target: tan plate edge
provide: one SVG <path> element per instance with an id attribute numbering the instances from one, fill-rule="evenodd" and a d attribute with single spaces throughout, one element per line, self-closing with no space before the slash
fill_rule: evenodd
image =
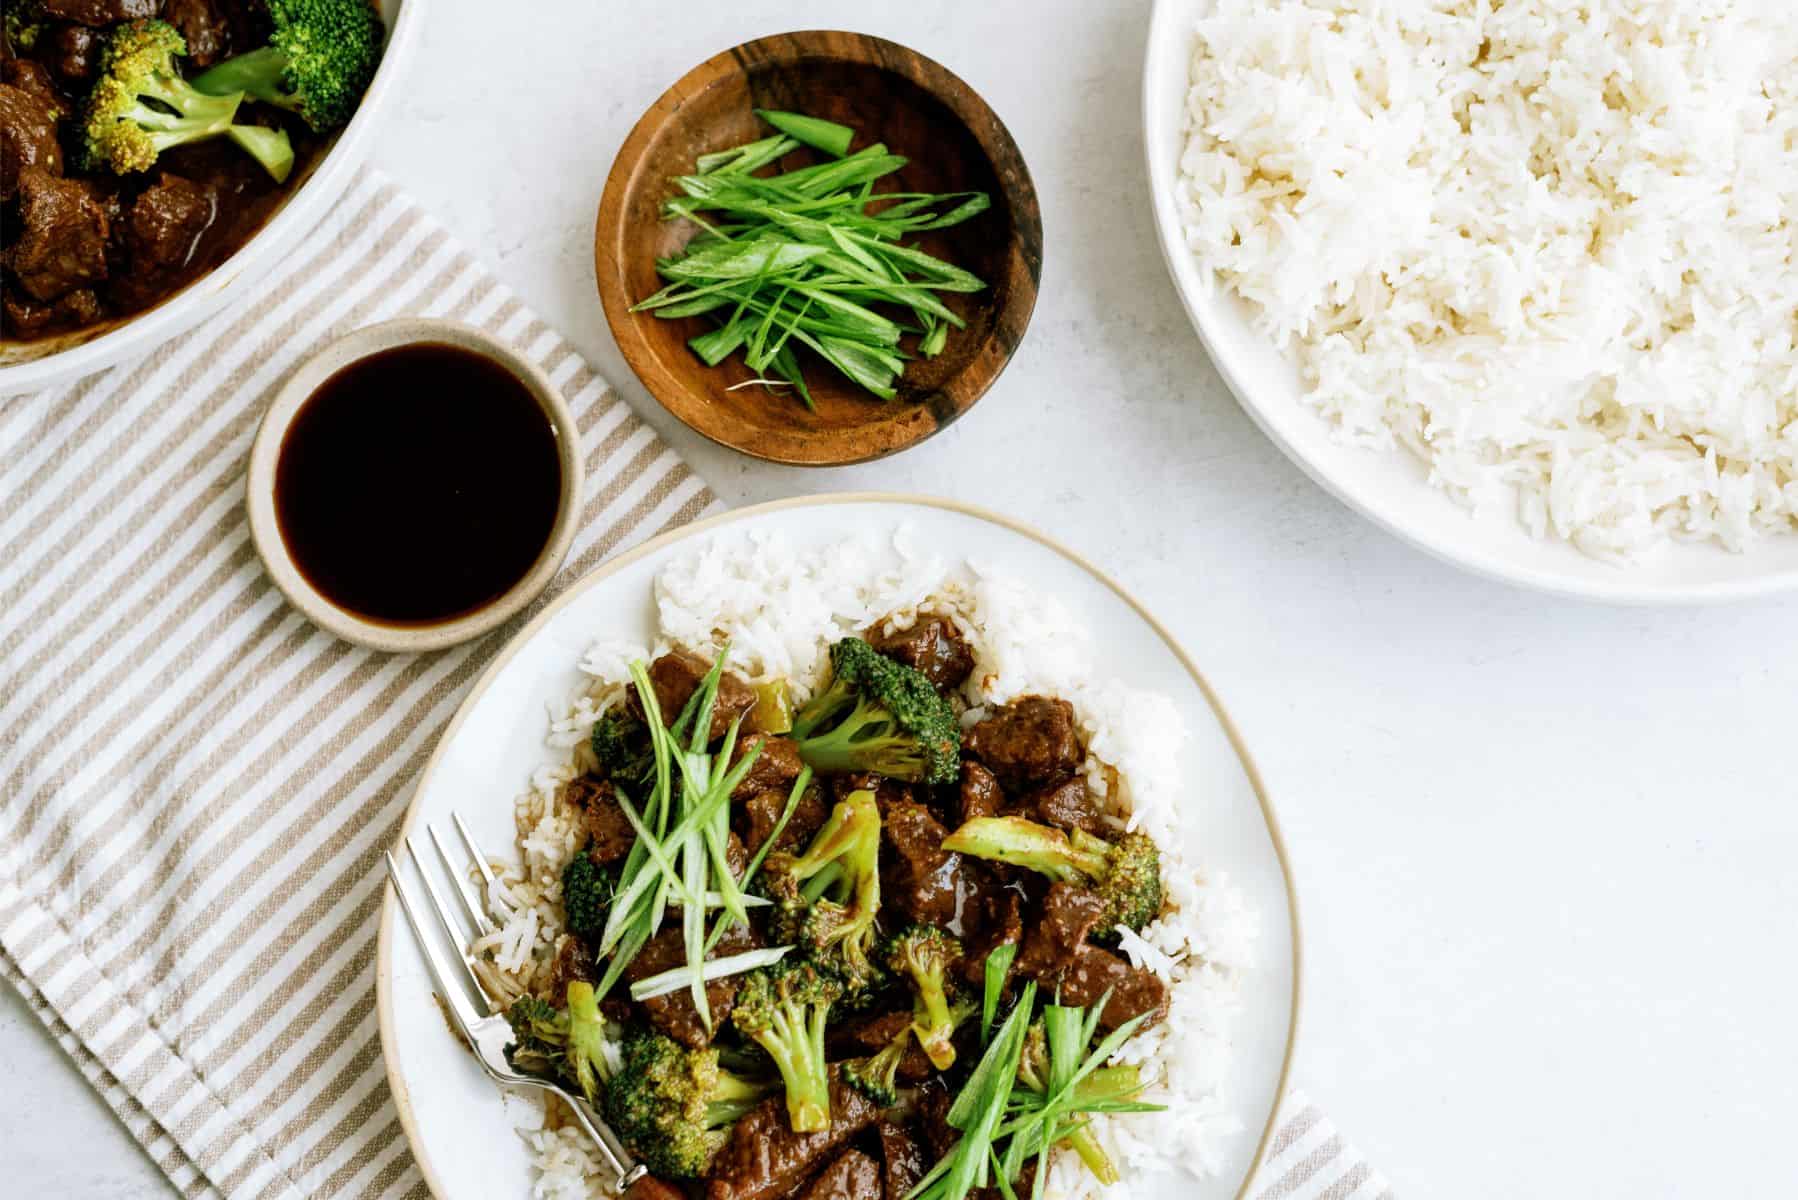
<path id="1" fill-rule="evenodd" d="M 415 784 L 399 834 L 401 842 L 412 833 L 420 794 L 429 782 L 443 752 L 492 681 L 525 642 L 573 599 L 636 561 L 678 541 L 768 513 L 794 509 L 864 503 L 911 505 L 959 513 L 1020 533 L 1064 557 L 1106 586 L 1144 619 L 1192 677 L 1222 726 L 1255 792 L 1280 865 L 1287 895 L 1293 950 L 1292 1012 L 1280 1075 L 1270 1113 L 1235 1200 L 1244 1200 L 1265 1158 L 1291 1084 L 1291 1072 L 1301 1018 L 1303 947 L 1297 894 L 1282 829 L 1259 770 L 1236 725 L 1206 678 L 1172 634 L 1133 594 L 1077 551 L 1016 519 L 959 500 L 902 493 L 870 491 L 789 498 L 736 509 L 665 532 L 602 564 L 573 584 L 518 631 L 482 673 L 444 731 Z M 446 1195 L 424 1153 L 408 1091 L 398 1075 L 391 1034 L 392 1002 L 389 984 L 396 894 L 390 881 L 383 886 L 377 957 L 377 1015 L 385 1073 L 407 1143 L 433 1197 L 444 1200 Z"/>

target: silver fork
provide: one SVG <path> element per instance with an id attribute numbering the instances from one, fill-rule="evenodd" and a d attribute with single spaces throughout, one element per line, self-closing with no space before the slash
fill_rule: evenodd
<path id="1" fill-rule="evenodd" d="M 404 842 L 440 926 L 455 950 L 454 956 L 445 955 L 423 921 L 391 851 L 384 854 L 390 878 L 447 1011 L 464 1036 L 484 1072 L 501 1085 L 547 1091 L 562 1098 L 599 1149 L 613 1177 L 611 1192 L 621 1196 L 646 1173 L 582 1096 L 548 1080 L 516 1071 L 507 1060 L 504 1051 L 515 1038 L 506 1017 L 491 1012 L 492 1000 L 473 970 L 471 955 L 460 924 L 447 905 L 410 836 Z M 493 932 L 494 924 L 470 888 L 466 872 L 458 869 L 435 827 L 426 827 L 439 859 L 455 888 L 462 910 L 480 936 Z M 489 888 L 496 885 L 488 863 L 459 814 L 450 814 L 463 843 Z"/>

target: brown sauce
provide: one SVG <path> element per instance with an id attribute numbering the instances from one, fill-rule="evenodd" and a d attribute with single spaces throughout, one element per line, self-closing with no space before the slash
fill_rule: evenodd
<path id="1" fill-rule="evenodd" d="M 555 429 L 525 385 L 502 365 L 476 353 L 446 344 L 424 343 L 382 351 L 350 364 L 326 380 L 301 406 L 282 441 L 273 493 L 281 538 L 299 571 L 329 602 L 366 619 L 401 625 L 435 624 L 472 612 L 499 598 L 527 573 L 550 539 L 560 500 L 561 470 Z"/>

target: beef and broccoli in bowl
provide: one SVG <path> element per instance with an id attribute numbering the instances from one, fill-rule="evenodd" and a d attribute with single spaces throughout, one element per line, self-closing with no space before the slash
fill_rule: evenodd
<path id="1" fill-rule="evenodd" d="M 632 1194 L 729 1200 L 849 1196 L 959 1200 L 968 1196 L 1095 1195 L 1154 1166 L 1215 1078 L 1215 1064 L 1184 1078 L 1195 1029 L 1215 1035 L 1212 988 L 1234 968 L 1200 926 L 1201 880 L 1168 811 L 1140 821 L 1130 801 L 1160 803 L 1112 718 L 1141 710 L 1154 757 L 1175 757 L 1159 708 L 1111 689 L 1006 688 L 1030 676 L 1007 668 L 959 585 L 875 619 L 835 623 L 810 663 L 742 643 L 769 632 L 753 618 L 720 621 L 708 640 L 664 640 L 655 653 L 588 657 L 593 684 L 553 728 L 571 752 L 516 808 L 522 863 L 501 869 L 500 907 L 515 916 L 475 946 L 475 969 L 513 1026 L 512 1062 L 585 1094 L 655 1177 Z M 546 1196 L 587 1194 L 567 1173 L 578 1134 L 550 1121 L 533 1134 Z"/>
<path id="2" fill-rule="evenodd" d="M 381 61 L 386 27 L 371 0 L 8 0 L 0 49 L 0 340 L 54 345 L 111 327 L 164 301 L 229 258 L 258 232 L 306 177 L 356 111 Z"/>

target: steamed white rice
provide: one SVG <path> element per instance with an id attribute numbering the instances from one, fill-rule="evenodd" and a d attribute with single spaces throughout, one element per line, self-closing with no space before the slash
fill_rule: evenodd
<path id="1" fill-rule="evenodd" d="M 1346 441 L 1378 449 L 1400 444 L 1426 461 L 1432 481 L 1467 506 L 1508 506 L 1534 535 L 1555 534 L 1606 560 L 1635 561 L 1675 540 L 1711 540 L 1738 551 L 1798 520 L 1798 23 L 1788 0 L 1206 0 L 1194 29 L 1179 196 L 1188 244 L 1211 276 L 1252 305 L 1257 326 L 1297 361 L 1310 403 Z"/>
<path id="2" fill-rule="evenodd" d="M 1163 1113 L 1099 1117 L 1093 1127 L 1125 1174 L 1122 1186 L 1106 1190 L 1070 1155 L 1054 1160 L 1047 1193 L 1063 1200 L 1129 1196 L 1132 1177 L 1175 1168 L 1203 1176 L 1217 1168 L 1222 1139 L 1242 1129 L 1228 1105 L 1230 1027 L 1238 1007 L 1240 974 L 1252 965 L 1257 923 L 1236 889 L 1201 866 L 1180 811 L 1194 800 L 1181 785 L 1185 732 L 1180 714 L 1165 696 L 1136 690 L 1097 674 L 1089 634 L 1059 602 L 1000 574 L 916 551 L 901 529 L 890 540 L 850 540 L 821 551 L 803 551 L 777 535 L 722 535 L 665 567 L 654 583 L 660 630 L 653 646 L 599 640 L 582 660 L 588 683 L 550 718 L 549 745 L 558 753 L 516 803 L 520 858 L 504 865 L 494 906 L 509 915 L 497 933 L 477 947 L 494 956 L 489 982 L 508 996 L 539 986 L 561 935 L 558 877 L 582 840 L 581 822 L 559 802 L 559 788 L 587 767 L 585 741 L 595 719 L 621 697 L 628 663 L 679 645 L 712 657 L 728 640 L 731 668 L 753 681 L 786 677 L 803 694 L 820 676 L 829 643 L 889 616 L 902 627 L 926 611 L 951 618 L 976 650 L 976 668 L 965 690 L 970 724 L 989 706 L 1033 691 L 1060 696 L 1074 704 L 1089 750 L 1086 777 L 1120 818 L 1150 834 L 1160 846 L 1171 911 L 1122 946 L 1133 962 L 1159 974 L 1170 986 L 1170 1015 L 1129 1043 L 1120 1057 L 1142 1065 L 1151 1101 L 1168 1105 Z M 534 1193 L 543 1200 L 585 1200 L 602 1195 L 599 1160 L 576 1129 L 554 1127 L 536 1110 L 519 1122 L 538 1170 Z"/>

